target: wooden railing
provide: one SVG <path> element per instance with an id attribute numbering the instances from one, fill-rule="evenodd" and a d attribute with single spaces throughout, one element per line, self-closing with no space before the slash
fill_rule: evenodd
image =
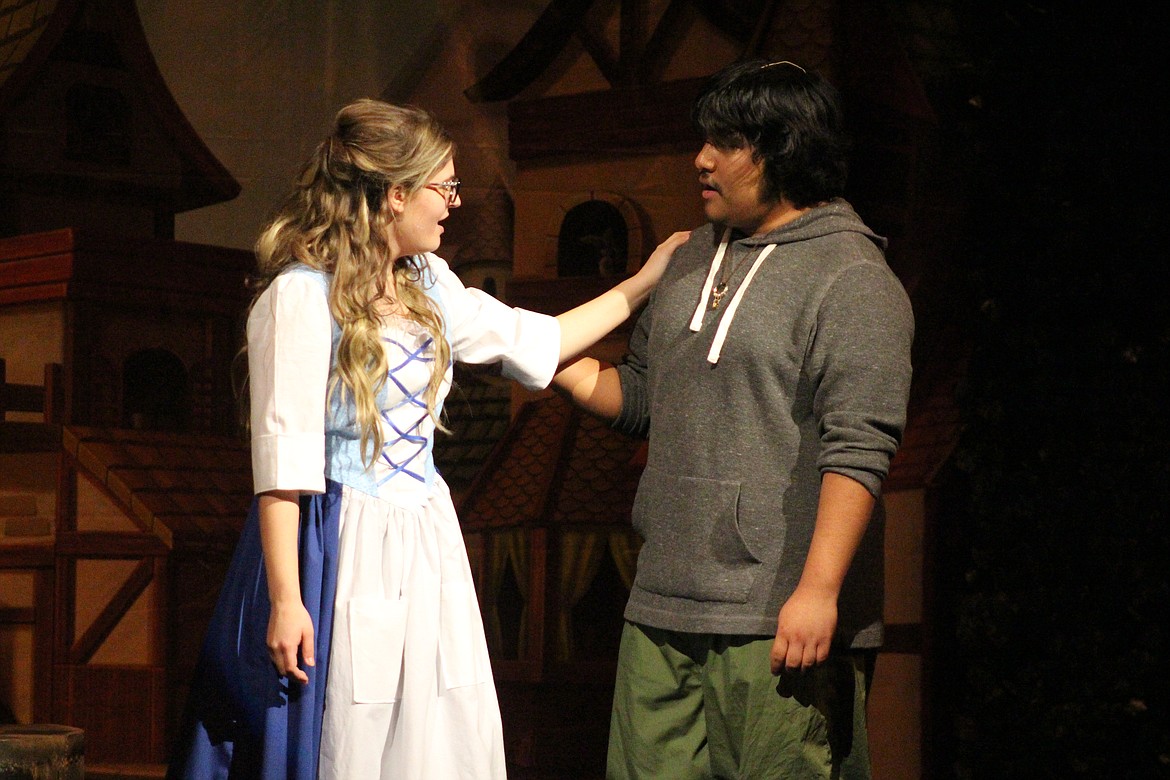
<path id="1" fill-rule="evenodd" d="M 50 717 L 50 701 L 48 693 L 52 684 L 53 627 L 55 576 L 54 548 L 40 541 L 30 544 L 18 539 L 11 539 L 0 547 L 0 572 L 12 578 L 30 578 L 33 590 L 32 600 L 24 604 L 0 604 L 0 631 L 13 628 L 32 629 L 33 647 L 30 675 L 32 692 L 31 713 L 34 722 L 44 722 Z M 44 386 L 7 383 L 6 362 L 0 358 L 0 453 L 50 452 L 60 448 L 61 436 L 60 428 L 65 416 L 63 373 L 61 364 L 45 365 Z M 42 414 L 43 422 L 9 421 L 9 413 Z M 0 535 L 7 535 L 11 518 L 0 518 Z M 35 500 L 30 497 L 32 516 L 35 520 Z M 12 509 L 10 500 L 4 508 Z M 6 776 L 0 767 L 0 776 Z"/>
<path id="2" fill-rule="evenodd" d="M 44 382 L 43 386 L 11 383 L 7 383 L 6 362 L 0 357 L 0 421 L 5 421 L 9 412 L 42 413 L 44 423 L 56 425 L 64 423 L 64 383 L 62 365 L 53 363 L 44 366 Z"/>
<path id="3" fill-rule="evenodd" d="M 63 370 L 61 364 L 45 364 L 43 386 L 7 382 L 5 361 L 0 358 L 0 453 L 15 453 L 48 452 L 59 448 L 61 441 L 61 426 L 69 421 L 64 389 Z M 29 421 L 27 415 L 39 415 L 43 419 Z M 16 412 L 23 415 L 15 420 L 11 419 Z"/>

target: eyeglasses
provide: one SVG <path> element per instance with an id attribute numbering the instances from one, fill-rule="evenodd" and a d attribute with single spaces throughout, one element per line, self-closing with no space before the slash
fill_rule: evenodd
<path id="1" fill-rule="evenodd" d="M 433 190 L 442 194 L 446 197 L 448 206 L 454 206 L 459 194 L 461 183 L 458 178 L 438 183 L 429 183 L 423 186 Z"/>

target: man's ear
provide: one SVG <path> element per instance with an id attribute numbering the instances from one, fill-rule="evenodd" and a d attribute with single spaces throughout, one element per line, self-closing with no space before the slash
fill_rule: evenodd
<path id="1" fill-rule="evenodd" d="M 386 201 L 393 214 L 401 214 L 405 208 L 408 196 L 404 187 L 400 185 L 393 185 L 387 190 Z"/>

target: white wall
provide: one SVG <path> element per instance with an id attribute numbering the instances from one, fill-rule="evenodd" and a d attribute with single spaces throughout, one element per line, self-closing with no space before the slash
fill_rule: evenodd
<path id="1" fill-rule="evenodd" d="M 331 117 L 341 105 L 357 97 L 376 97 L 403 72 L 404 64 L 424 56 L 421 45 L 451 15 L 451 3 L 369 0 L 278 2 L 267 0 L 137 0 L 141 19 L 155 58 L 171 92 L 201 138 L 244 188 L 234 201 L 180 215 L 175 229 L 179 239 L 249 249 L 263 220 L 282 197 L 298 167 L 328 128 Z"/>
<path id="2" fill-rule="evenodd" d="M 502 105 L 472 105 L 462 94 L 516 44 L 547 4 L 541 0 L 509 0 L 487 4 L 464 0 L 304 0 L 295 3 L 264 0 L 136 0 L 146 36 L 167 85 L 197 133 L 242 186 L 242 193 L 233 201 L 179 215 L 175 226 L 177 239 L 247 249 L 316 143 L 326 134 L 333 116 L 342 105 L 361 96 L 416 103 L 436 113 L 459 144 L 459 171 L 470 197 L 499 180 L 510 186 L 511 165 L 506 155 L 506 116 Z"/>

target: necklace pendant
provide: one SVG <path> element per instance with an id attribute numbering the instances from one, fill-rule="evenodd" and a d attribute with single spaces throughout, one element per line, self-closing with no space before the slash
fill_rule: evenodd
<path id="1" fill-rule="evenodd" d="M 712 296 L 710 306 L 710 310 L 717 310 L 720 304 L 727 291 L 727 284 L 724 282 L 719 282 L 712 290 Z"/>

